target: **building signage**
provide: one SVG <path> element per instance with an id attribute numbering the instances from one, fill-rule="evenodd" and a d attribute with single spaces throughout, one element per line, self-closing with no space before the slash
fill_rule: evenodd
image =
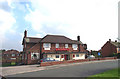
<path id="1" fill-rule="evenodd" d="M 68 51 L 70 49 L 66 48 L 56 48 L 56 51 L 66 51 L 67 50 Z"/>

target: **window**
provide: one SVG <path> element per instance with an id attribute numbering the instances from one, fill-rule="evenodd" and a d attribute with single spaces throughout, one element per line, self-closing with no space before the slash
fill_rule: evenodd
<path id="1" fill-rule="evenodd" d="M 52 58 L 52 55 L 51 56 Z"/>
<path id="2" fill-rule="evenodd" d="M 24 54 L 22 54 L 22 59 L 24 59 Z"/>
<path id="3" fill-rule="evenodd" d="M 43 44 L 44 50 L 50 50 L 51 46 L 51 44 L 49 43 L 45 43 Z"/>
<path id="4" fill-rule="evenodd" d="M 12 60 L 16 60 L 16 58 L 9 58 Z"/>
<path id="5" fill-rule="evenodd" d="M 3 55 L 6 56 L 6 54 Z"/>
<path id="6" fill-rule="evenodd" d="M 56 58 L 59 58 L 59 55 L 56 55 Z"/>
<path id="7" fill-rule="evenodd" d="M 120 51 L 120 48 L 118 48 L 118 51 Z"/>
<path id="8" fill-rule="evenodd" d="M 59 48 L 59 44 L 56 44 L 56 48 Z"/>
<path id="9" fill-rule="evenodd" d="M 78 46 L 77 44 L 72 44 L 72 46 L 73 50 L 77 50 Z"/>
<path id="10" fill-rule="evenodd" d="M 10 55 L 6 54 L 7 57 Z"/>
<path id="11" fill-rule="evenodd" d="M 31 53 L 31 59 L 39 59 L 39 53 Z"/>
<path id="12" fill-rule="evenodd" d="M 12 54 L 12 57 L 16 56 L 14 55 L 16 54 Z"/>
<path id="13" fill-rule="evenodd" d="M 68 48 L 68 44 L 65 44 L 65 48 Z"/>
<path id="14" fill-rule="evenodd" d="M 25 59 L 27 59 L 27 54 L 25 54 Z"/>
<path id="15" fill-rule="evenodd" d="M 63 56 L 65 55 L 61 55 L 61 58 L 65 57 Z"/>
<path id="16" fill-rule="evenodd" d="M 76 54 L 76 57 L 79 57 L 79 54 Z"/>
<path id="17" fill-rule="evenodd" d="M 72 56 L 75 57 L 75 55 Z"/>

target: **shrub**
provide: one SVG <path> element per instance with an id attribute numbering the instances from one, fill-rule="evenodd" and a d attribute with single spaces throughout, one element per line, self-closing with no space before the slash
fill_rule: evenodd
<path id="1" fill-rule="evenodd" d="M 16 63 L 15 62 L 11 62 L 11 65 L 16 65 Z"/>

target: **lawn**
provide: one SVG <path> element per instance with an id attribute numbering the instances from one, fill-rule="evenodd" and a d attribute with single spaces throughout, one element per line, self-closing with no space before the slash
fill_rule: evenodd
<path id="1" fill-rule="evenodd" d="M 120 79 L 120 68 L 116 68 L 116 69 L 109 70 L 105 72 L 99 74 L 93 75 L 87 78 L 88 79 L 108 79 L 106 78 L 111 79 Z"/>

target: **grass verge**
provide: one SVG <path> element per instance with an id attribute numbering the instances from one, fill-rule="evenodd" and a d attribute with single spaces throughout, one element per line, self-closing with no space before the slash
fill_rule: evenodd
<path id="1" fill-rule="evenodd" d="M 109 70 L 105 72 L 99 74 L 93 75 L 87 78 L 88 79 L 120 79 L 120 68 L 114 68 L 116 69 Z"/>

